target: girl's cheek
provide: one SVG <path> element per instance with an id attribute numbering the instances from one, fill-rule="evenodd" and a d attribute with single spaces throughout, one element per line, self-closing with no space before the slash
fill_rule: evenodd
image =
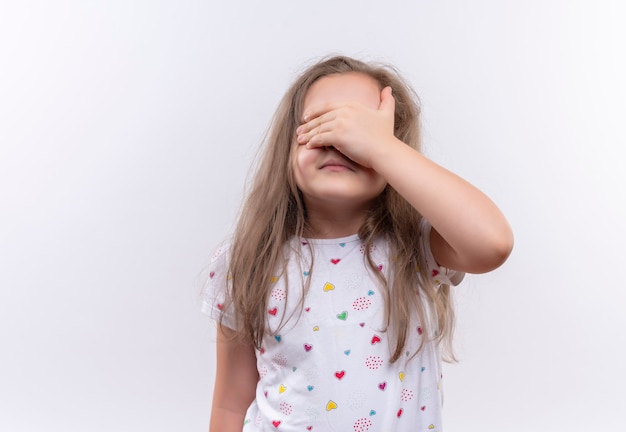
<path id="1" fill-rule="evenodd" d="M 318 154 L 320 150 L 318 149 L 309 149 L 302 145 L 298 145 L 298 148 L 295 149 L 295 154 L 294 163 L 302 168 L 304 168 L 315 163 Z"/>
<path id="2" fill-rule="evenodd" d="M 301 174 L 307 163 L 306 159 L 307 159 L 306 154 L 303 154 L 303 150 L 302 146 L 298 146 L 298 147 L 294 149 L 294 153 L 291 160 L 292 166 L 293 171 L 296 176 L 296 179 L 300 178 Z"/>

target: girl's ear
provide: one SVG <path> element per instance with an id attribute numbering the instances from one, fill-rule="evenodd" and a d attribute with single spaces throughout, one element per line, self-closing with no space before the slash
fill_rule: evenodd
<path id="1" fill-rule="evenodd" d="M 381 91 L 381 101 L 379 107 L 379 111 L 386 111 L 391 113 L 392 116 L 395 111 L 395 99 L 392 94 L 392 89 L 389 85 Z"/>

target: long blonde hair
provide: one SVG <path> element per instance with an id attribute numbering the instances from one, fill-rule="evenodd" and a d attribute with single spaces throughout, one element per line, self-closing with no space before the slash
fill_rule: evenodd
<path id="1" fill-rule="evenodd" d="M 225 305 L 234 307 L 238 337 L 260 349 L 265 332 L 269 292 L 275 274 L 286 276 L 285 243 L 294 236 L 303 238 L 308 228 L 304 203 L 295 181 L 291 163 L 295 140 L 295 129 L 301 124 L 303 103 L 309 87 L 320 78 L 328 75 L 355 72 L 365 74 L 378 82 L 381 88 L 391 86 L 395 102 L 394 134 L 402 141 L 420 152 L 419 106 L 418 97 L 393 67 L 367 63 L 344 56 L 335 56 L 313 64 L 300 75 L 285 94 L 275 114 L 266 138 L 264 150 L 254 172 L 233 238 L 229 271 L 231 289 Z M 392 329 L 395 340 L 390 361 L 395 362 L 403 352 L 409 333 L 412 311 L 415 310 L 425 335 L 433 335 L 437 342 L 446 342 L 445 347 L 449 357 L 453 358 L 450 344 L 454 319 L 449 285 L 434 286 L 428 273 L 428 267 L 419 249 L 421 215 L 391 187 L 387 186 L 375 202 L 358 234 L 366 246 L 368 264 L 379 278 L 385 298 L 386 329 Z M 389 240 L 391 255 L 389 281 L 378 271 L 369 253 L 370 247 L 378 236 L 384 236 Z"/>

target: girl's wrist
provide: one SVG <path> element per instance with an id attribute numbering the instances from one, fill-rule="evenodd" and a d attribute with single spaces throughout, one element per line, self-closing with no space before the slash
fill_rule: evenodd
<path id="1" fill-rule="evenodd" d="M 392 136 L 391 138 L 377 146 L 377 150 L 371 160 L 371 168 L 380 174 L 384 176 L 385 171 L 391 168 L 392 170 L 397 156 L 402 154 L 403 150 L 414 150 L 396 137 Z"/>

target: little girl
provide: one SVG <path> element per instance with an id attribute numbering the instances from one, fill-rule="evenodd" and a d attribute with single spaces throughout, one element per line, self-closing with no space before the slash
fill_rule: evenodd
<path id="1" fill-rule="evenodd" d="M 419 108 L 414 93 L 392 68 L 368 64 L 346 57 L 332 57 L 308 68 L 288 90 L 278 109 L 233 238 L 218 248 L 212 258 L 203 309 L 217 321 L 217 368 L 210 429 L 214 432 L 245 431 L 315 431 L 366 432 L 441 431 L 441 357 L 450 352 L 453 316 L 450 286 L 458 284 L 466 273 L 484 273 L 501 265 L 511 252 L 513 240 L 509 224 L 493 202 L 472 185 L 421 155 L 419 140 Z"/>

